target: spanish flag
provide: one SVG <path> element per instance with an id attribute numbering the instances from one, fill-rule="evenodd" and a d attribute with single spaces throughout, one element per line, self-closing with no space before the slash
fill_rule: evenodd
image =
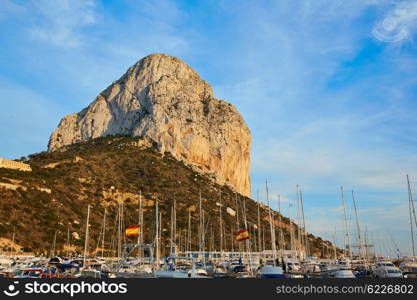
<path id="1" fill-rule="evenodd" d="M 249 239 L 249 233 L 247 229 L 243 229 L 236 233 L 236 237 L 237 241 L 242 241 L 248 239 Z"/>
<path id="2" fill-rule="evenodd" d="M 130 226 L 125 229 L 125 235 L 129 237 L 130 236 L 139 236 L 140 232 L 140 226 Z"/>

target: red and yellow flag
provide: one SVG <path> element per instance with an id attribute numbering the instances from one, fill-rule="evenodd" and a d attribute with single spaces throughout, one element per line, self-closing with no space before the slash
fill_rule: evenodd
<path id="1" fill-rule="evenodd" d="M 130 236 L 138 236 L 140 233 L 140 226 L 130 226 L 125 229 L 125 235 L 129 237 Z"/>
<path id="2" fill-rule="evenodd" d="M 236 237 L 237 241 L 242 241 L 248 239 L 249 239 L 249 233 L 247 229 L 243 229 L 236 233 Z"/>

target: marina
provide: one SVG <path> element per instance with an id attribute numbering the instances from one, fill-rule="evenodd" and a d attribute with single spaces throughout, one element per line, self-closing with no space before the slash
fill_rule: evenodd
<path id="1" fill-rule="evenodd" d="M 259 258 L 265 256 L 254 253 L 243 255 L 247 257 L 251 256 L 252 260 L 242 259 L 242 252 L 237 260 L 232 252 L 213 259 L 200 260 L 191 256 L 166 257 L 158 261 L 133 257 L 125 258 L 121 264 L 116 258 L 101 258 L 87 259 L 85 267 L 83 258 L 55 257 L 51 259 L 42 257 L 18 256 L 11 257 L 3 255 L 0 259 L 0 277 L 5 278 L 417 278 L 417 267 L 416 258 L 408 258 L 392 260 L 380 259 L 370 260 L 366 264 L 360 261 L 347 261 L 312 258 L 300 259 L 285 259 L 276 261 L 264 258 Z M 209 257 L 211 253 L 206 253 Z"/>
<path id="2" fill-rule="evenodd" d="M 0 0 L 0 295 L 64 299 L 106 297 L 192 298 L 266 299 L 287 296 L 312 296 L 316 297 L 416 295 L 417 289 L 417 22 L 417 0 L 245 0 L 241 1 L 139 0 Z"/>
<path id="3" fill-rule="evenodd" d="M 310 255 L 308 233 L 306 229 L 301 188 L 297 184 L 296 191 L 297 195 L 296 204 L 297 214 L 300 225 L 290 220 L 290 234 L 288 243 L 284 243 L 282 228 L 275 228 L 275 219 L 283 217 L 270 208 L 268 183 L 265 183 L 267 216 L 270 236 L 261 235 L 260 231 L 249 231 L 245 201 L 235 194 L 235 210 L 228 208 L 229 213 L 235 218 L 234 228 L 245 228 L 233 234 L 230 245 L 239 251 L 228 251 L 225 234 L 229 231 L 225 226 L 221 196 L 219 196 L 218 208 L 219 244 L 213 245 L 214 239 L 208 237 L 209 220 L 205 220 L 205 212 L 202 205 L 202 197 L 199 193 L 199 207 L 194 213 L 198 213 L 197 236 L 196 250 L 192 251 L 191 214 L 188 210 L 188 223 L 184 241 L 179 238 L 177 220 L 177 201 L 172 201 L 169 224 L 169 239 L 162 239 L 161 215 L 157 200 L 154 206 L 154 217 L 150 225 L 154 234 L 150 243 L 146 244 L 143 233 L 146 227 L 143 214 L 143 201 L 140 193 L 137 225 L 125 226 L 125 210 L 123 201 L 118 202 L 116 220 L 112 226 L 106 222 L 107 209 L 105 209 L 96 248 L 93 255 L 89 248 L 91 229 L 90 222 L 91 210 L 88 204 L 84 240 L 84 255 L 71 255 L 70 231 L 67 232 L 66 255 L 56 256 L 57 251 L 57 231 L 54 236 L 48 257 L 18 254 L 11 249 L 0 254 L 0 276 L 6 278 L 239 278 L 417 278 L 417 256 L 404 257 L 391 237 L 398 254 L 396 258 L 383 257 L 375 253 L 374 245 L 368 243 L 367 232 L 361 232 L 358 209 L 353 190 L 351 195 L 354 210 L 356 233 L 356 244 L 351 244 L 345 197 L 343 187 L 340 188 L 340 199 L 342 203 L 344 226 L 344 248 L 340 249 L 330 243 L 331 249 L 323 250 L 320 257 Z M 408 175 L 406 176 L 409 199 L 410 229 L 412 238 L 416 227 L 413 195 Z M 111 249 L 105 249 L 107 227 L 113 230 Z M 257 203 L 258 225 L 260 217 L 260 202 Z M 272 249 L 265 248 L 265 244 L 272 245 Z M 286 249 L 284 245 L 288 245 L 293 249 Z"/>

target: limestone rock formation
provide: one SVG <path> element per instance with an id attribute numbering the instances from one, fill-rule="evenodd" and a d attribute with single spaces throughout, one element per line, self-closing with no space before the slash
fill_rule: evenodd
<path id="1" fill-rule="evenodd" d="M 249 169 L 250 165 L 250 131 L 235 107 L 224 101 L 215 99 L 210 85 L 200 78 L 198 74 L 180 59 L 162 54 L 153 54 L 142 59 L 130 68 L 122 77 L 100 93 L 91 104 L 80 112 L 64 117 L 55 131 L 51 135 L 48 147 L 49 151 L 55 151 L 66 145 L 103 136 L 118 135 L 147 138 L 157 143 L 159 149 L 162 153 L 169 152 L 176 158 L 193 167 L 200 172 L 212 175 L 217 183 L 228 185 L 247 197 L 250 193 Z"/>

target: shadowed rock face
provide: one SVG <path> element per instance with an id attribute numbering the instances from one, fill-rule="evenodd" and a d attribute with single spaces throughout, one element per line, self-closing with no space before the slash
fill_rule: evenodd
<path id="1" fill-rule="evenodd" d="M 139 137 L 156 142 L 161 153 L 169 152 L 176 158 L 186 163 L 201 173 L 211 174 L 217 183 L 228 185 L 247 197 L 250 193 L 249 169 L 250 163 L 250 131 L 235 107 L 224 101 L 215 99 L 210 85 L 200 78 L 198 74 L 182 61 L 177 58 L 160 54 L 153 54 L 142 59 L 133 66 L 118 80 L 105 89 L 89 106 L 78 113 L 65 116 L 61 121 L 58 127 L 51 135 L 48 146 L 49 151 L 56 151 L 63 146 L 104 136 L 117 135 Z"/>

